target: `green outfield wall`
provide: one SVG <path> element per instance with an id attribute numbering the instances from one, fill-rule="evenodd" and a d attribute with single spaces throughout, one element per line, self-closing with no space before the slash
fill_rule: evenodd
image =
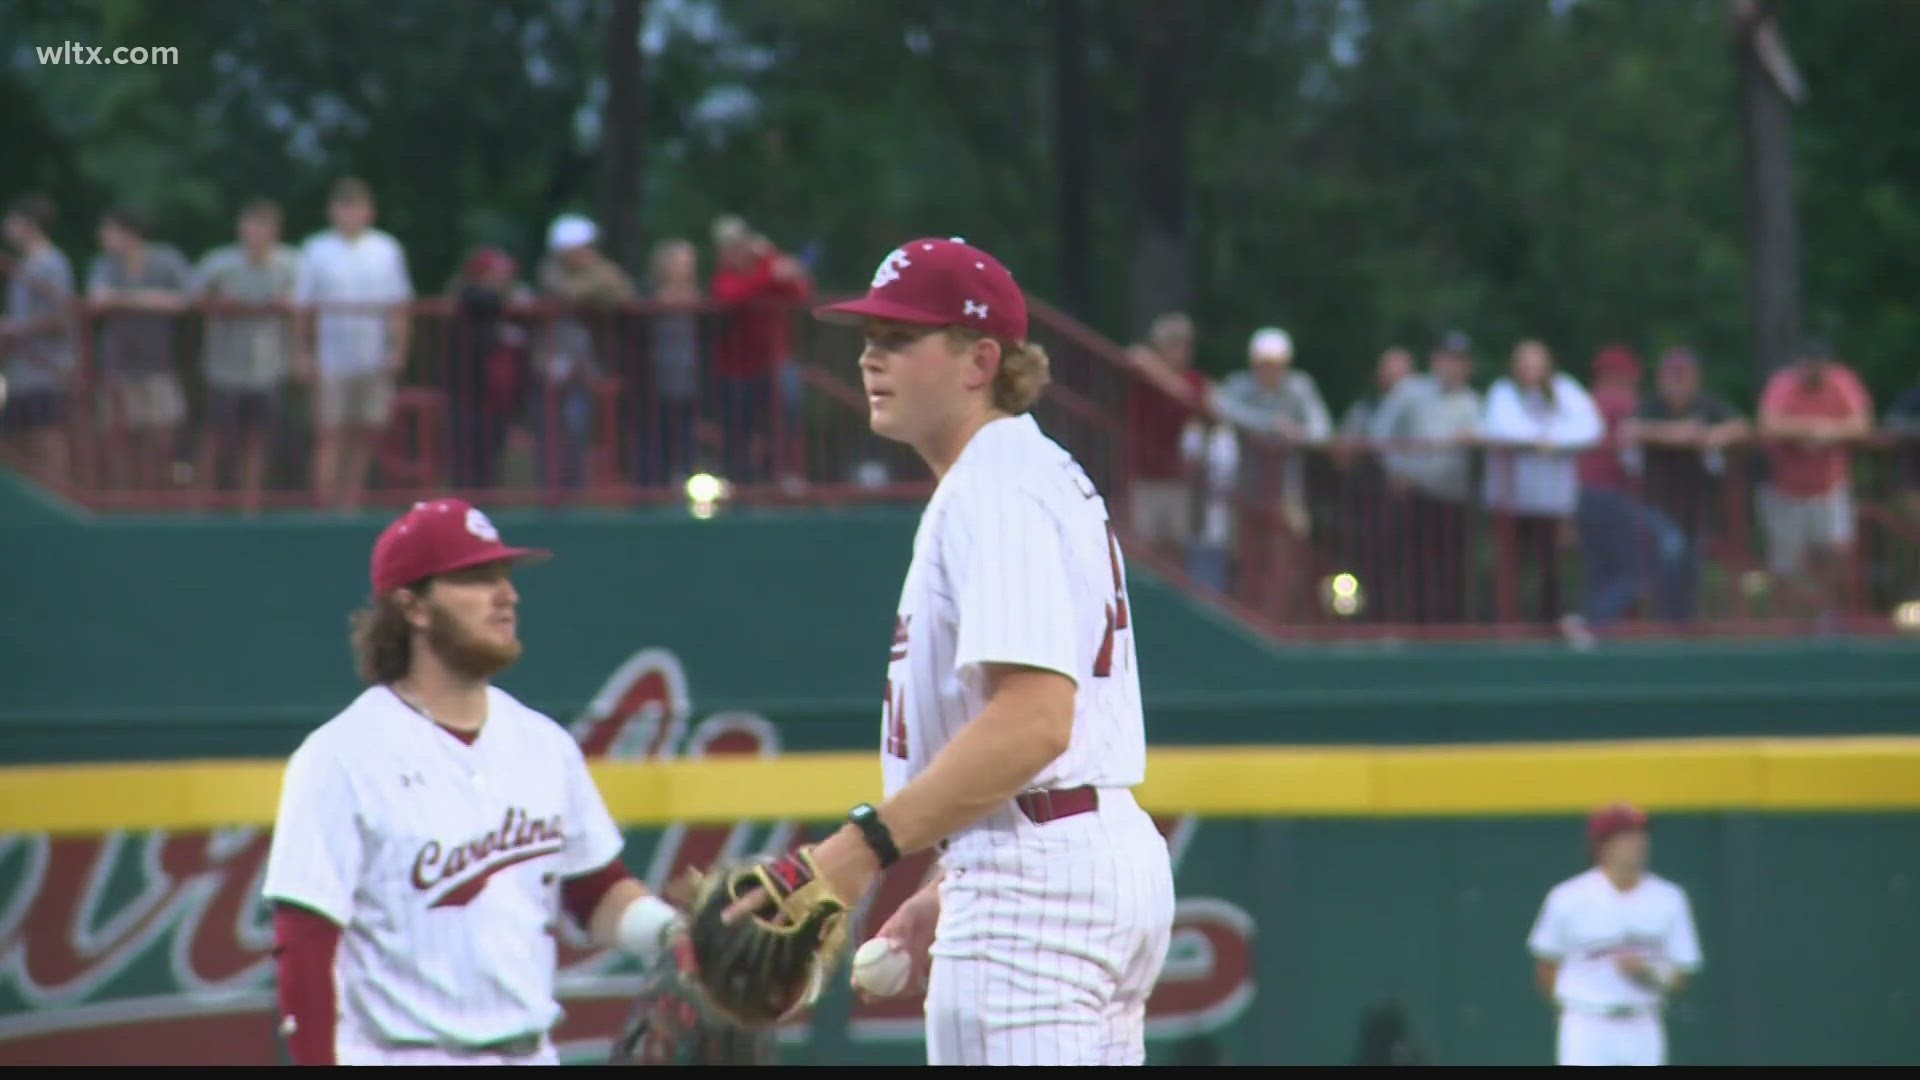
<path id="1" fill-rule="evenodd" d="M 1553 1018 L 1534 990 L 1523 940 L 1546 889 L 1584 866 L 1578 815 L 1506 798 L 1499 813 L 1407 817 L 1305 814 L 1218 819 L 1170 809 L 1160 817 L 1179 860 L 1180 932 L 1152 1008 L 1153 1060 L 1336 1065 L 1350 1058 L 1364 1009 L 1397 998 L 1436 1062 L 1497 1064 L 1550 1062 Z M 510 541 L 553 546 L 559 558 L 520 576 L 528 656 L 502 683 L 616 759 L 651 744 L 670 757 L 873 749 L 895 597 L 914 523 L 910 513 L 875 511 L 840 515 L 493 515 Z M 347 612 L 363 598 L 376 519 L 81 520 L 54 507 L 0 501 L 0 765 L 280 758 L 355 692 L 345 641 Z M 1277 650 L 1137 571 L 1131 583 L 1152 742 L 1158 747 L 1407 746 L 1664 738 L 1920 734 L 1920 647 L 1904 641 L 1607 646 L 1582 654 L 1554 646 L 1336 647 Z M 270 1063 L 276 1060 L 267 923 L 256 897 L 267 835 L 255 825 L 171 833 L 130 816 L 123 826 L 57 836 L 27 828 L 0 835 L 0 1062 Z M 1669 1015 L 1674 1060 L 1688 1064 L 1914 1064 L 1920 1056 L 1920 813 L 1894 796 L 1841 813 L 1711 805 L 1656 810 L 1655 865 L 1692 896 L 1708 967 Z M 788 1034 L 793 1063 L 921 1061 L 914 1003 L 859 1007 L 837 992 Z M 635 824 L 628 862 L 657 881 L 729 847 L 796 843 L 820 823 L 778 821 L 684 827 Z M 563 980 L 570 1018 L 558 1036 L 570 1060 L 592 1060 L 621 1016 L 633 973 L 604 956 L 568 953 Z M 883 916 L 926 868 L 919 860 L 891 874 L 870 915 Z M 1609 758 L 1596 752 L 1580 782 L 1595 791 L 1616 786 Z M 33 820 L 10 790 L 0 774 L 5 819 Z M 1643 775 L 1623 770 L 1616 785 L 1631 798 Z"/>

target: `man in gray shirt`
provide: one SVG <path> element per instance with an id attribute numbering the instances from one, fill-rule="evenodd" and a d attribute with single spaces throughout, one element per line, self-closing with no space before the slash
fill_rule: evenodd
<path id="1" fill-rule="evenodd" d="M 1471 445 L 1477 434 L 1482 406 L 1480 396 L 1469 384 L 1473 366 L 1469 342 L 1463 333 L 1449 333 L 1430 359 L 1429 373 L 1400 380 L 1380 403 L 1369 423 L 1370 438 L 1392 445 L 1380 455 L 1387 478 L 1391 543 L 1404 579 L 1410 580 L 1410 612 L 1415 622 L 1451 624 L 1465 622 L 1469 504 L 1472 476 Z"/>
<path id="2" fill-rule="evenodd" d="M 191 271 L 185 256 L 172 245 L 151 242 L 144 217 L 122 207 L 103 216 L 98 232 L 102 250 L 89 269 L 89 296 L 96 304 L 109 305 L 96 324 L 97 370 L 109 404 L 108 464 L 110 482 L 124 484 L 130 479 L 141 490 L 156 490 L 166 485 L 173 466 L 176 436 L 185 415 L 185 399 L 175 361 L 176 317 L 183 308 Z"/>
<path id="3" fill-rule="evenodd" d="M 1214 397 L 1215 412 L 1235 429 L 1239 438 L 1241 576 L 1246 586 L 1236 590 L 1243 598 L 1283 621 L 1305 603 L 1312 562 L 1305 465 L 1308 455 L 1326 444 L 1332 432 L 1332 420 L 1313 378 L 1295 367 L 1293 341 L 1285 331 L 1271 327 L 1257 330 L 1248 343 L 1248 367 L 1229 376 Z"/>
<path id="4" fill-rule="evenodd" d="M 68 259 L 49 239 L 55 208 L 44 195 L 28 195 L 11 207 L 4 218 L 5 241 L 21 256 L 9 275 L 5 319 L 0 324 L 0 367 L 7 379 L 6 403 L 0 407 L 0 432 L 11 442 L 20 440 L 50 481 L 59 485 L 68 479 L 71 456 L 65 424 L 76 357 L 70 315 L 75 279 Z"/>
<path id="5" fill-rule="evenodd" d="M 299 252 L 281 240 L 281 212 L 274 202 L 256 201 L 243 209 L 237 222 L 239 242 L 211 251 L 196 269 L 191 289 L 195 298 L 212 304 L 243 305 L 257 310 L 250 313 L 208 314 L 203 343 L 203 373 L 206 381 L 208 426 L 201 447 L 200 480 L 210 489 L 219 489 L 224 459 L 238 451 L 243 509 L 258 509 L 264 480 L 268 436 L 281 416 L 283 391 L 291 373 L 293 342 L 292 302 Z"/>

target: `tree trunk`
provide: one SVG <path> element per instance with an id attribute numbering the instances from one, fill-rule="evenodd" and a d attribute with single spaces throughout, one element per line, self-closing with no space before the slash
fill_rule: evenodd
<path id="1" fill-rule="evenodd" d="M 1768 71 L 1756 43 L 1756 34 L 1773 19 L 1771 4 L 1735 5 L 1736 46 L 1740 73 L 1744 137 L 1748 163 L 1749 317 L 1754 360 L 1763 379 L 1793 360 L 1801 333 L 1800 291 L 1789 102 L 1776 76 Z"/>
<path id="2" fill-rule="evenodd" d="M 639 39 L 644 13 L 644 0 L 613 0 L 604 38 L 604 65 L 608 88 L 602 127 L 601 152 L 602 182 L 600 221 L 602 249 L 607 256 L 633 274 L 641 274 L 642 238 L 639 231 L 645 117 L 640 43 Z"/>
<path id="3" fill-rule="evenodd" d="M 1168 311 L 1186 311 L 1190 290 L 1190 258 L 1187 225 L 1187 172 L 1188 56 L 1190 8 L 1187 0 L 1147 0 L 1143 7 L 1141 59 L 1141 112 L 1136 136 L 1137 172 L 1137 220 L 1132 275 L 1130 320 L 1135 337 L 1142 336 L 1153 318 Z"/>
<path id="4" fill-rule="evenodd" d="M 1053 0 L 1056 85 L 1055 127 L 1060 273 L 1061 291 L 1069 312 L 1085 322 L 1093 317 L 1093 278 L 1090 104 L 1085 60 L 1086 39 L 1082 0 Z"/>

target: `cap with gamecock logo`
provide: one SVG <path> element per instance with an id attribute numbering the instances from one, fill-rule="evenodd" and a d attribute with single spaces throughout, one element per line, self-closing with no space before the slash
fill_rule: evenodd
<path id="1" fill-rule="evenodd" d="M 389 524 L 375 543 L 371 564 L 371 580 L 375 596 L 382 596 L 432 576 L 500 561 L 533 562 L 552 558 L 547 549 L 515 547 L 504 544 L 495 526 L 482 511 L 461 499 L 447 498 L 416 503 L 409 511 Z"/>
<path id="2" fill-rule="evenodd" d="M 1012 275 L 995 257 L 959 238 L 928 238 L 916 239 L 888 253 L 875 272 L 866 297 L 818 307 L 814 315 L 826 322 L 851 323 L 874 318 L 932 327 L 967 326 L 1002 339 L 1024 342 L 1027 332 L 1027 306 L 1022 292 Z"/>

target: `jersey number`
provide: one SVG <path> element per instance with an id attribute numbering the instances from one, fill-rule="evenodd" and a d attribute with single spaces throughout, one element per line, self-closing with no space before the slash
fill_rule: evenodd
<path id="1" fill-rule="evenodd" d="M 886 754 L 903 759 L 908 756 L 905 714 L 905 685 L 900 686 L 896 691 L 889 677 L 887 681 L 883 706 L 884 745 Z"/>
<path id="2" fill-rule="evenodd" d="M 1100 648 L 1095 660 L 1093 673 L 1097 677 L 1109 677 L 1112 673 L 1117 634 L 1128 629 L 1130 623 L 1127 597 L 1117 537 L 1109 519 L 1106 526 L 1114 591 L 1113 599 L 1106 604 L 1105 617 L 1105 629 Z"/>

